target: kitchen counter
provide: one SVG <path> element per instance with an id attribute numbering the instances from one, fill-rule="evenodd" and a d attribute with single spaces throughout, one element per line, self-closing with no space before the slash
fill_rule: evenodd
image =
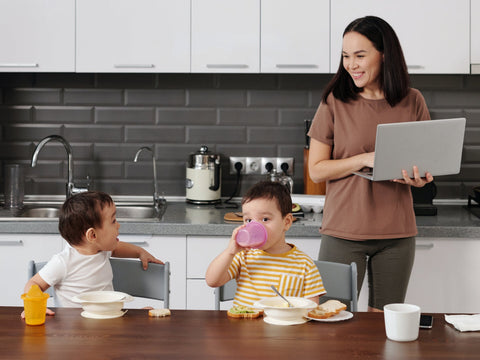
<path id="1" fill-rule="evenodd" d="M 240 223 L 228 223 L 223 220 L 225 213 L 239 211 L 239 209 L 226 208 L 218 209 L 211 205 L 195 205 L 187 203 L 180 198 L 167 199 L 168 206 L 165 214 L 162 219 L 128 220 L 118 219 L 121 225 L 120 234 L 167 235 L 230 236 L 232 231 Z M 461 205 L 437 205 L 438 211 L 437 216 L 417 216 L 418 236 L 423 237 L 466 238 L 480 238 L 480 219 L 469 212 Z M 58 221 L 54 218 L 37 219 L 12 217 L 9 210 L 0 209 L 0 233 L 35 233 L 58 234 Z M 310 212 L 295 222 L 287 233 L 287 237 L 319 237 L 319 229 L 322 219 L 322 214 Z"/>

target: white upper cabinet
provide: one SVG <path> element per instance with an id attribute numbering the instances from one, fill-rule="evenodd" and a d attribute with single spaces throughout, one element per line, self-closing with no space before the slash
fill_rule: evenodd
<path id="1" fill-rule="evenodd" d="M 77 56 L 76 72 L 190 72 L 190 0 L 77 0 L 77 42 L 76 46 Z"/>
<path id="2" fill-rule="evenodd" d="M 75 0 L 0 0 L 0 72 L 75 72 Z"/>
<path id="3" fill-rule="evenodd" d="M 329 50 L 330 7 L 330 0 L 261 0 L 261 73 L 329 73 Z"/>
<path id="4" fill-rule="evenodd" d="M 470 33 L 469 0 L 420 0 L 389 1 L 367 0 L 360 1 L 354 0 L 336 0 L 331 2 L 331 72 L 336 72 L 341 57 L 342 35 L 345 28 L 351 21 L 359 17 L 370 15 L 379 16 L 388 22 L 394 29 L 401 43 L 410 73 L 470 73 Z"/>
<path id="5" fill-rule="evenodd" d="M 480 64 L 480 0 L 471 0 L 471 64 Z M 480 72 L 480 68 L 479 68 L 477 73 Z"/>
<path id="6" fill-rule="evenodd" d="M 191 66 L 192 72 L 253 73 L 260 73 L 260 0 L 192 0 L 192 21 Z"/>

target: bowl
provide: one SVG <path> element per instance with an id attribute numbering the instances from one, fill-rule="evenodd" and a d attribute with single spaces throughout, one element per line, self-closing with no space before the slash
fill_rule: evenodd
<path id="1" fill-rule="evenodd" d="M 125 302 L 132 301 L 133 297 L 123 292 L 111 291 L 93 291 L 83 293 L 72 298 L 73 303 L 74 302 L 80 303 L 83 309 L 89 314 L 102 315 L 112 315 L 120 313 Z"/>
<path id="2" fill-rule="evenodd" d="M 317 307 L 316 303 L 306 298 L 298 297 L 285 297 L 294 307 L 287 307 L 288 305 L 284 300 L 277 296 L 278 297 L 265 298 L 255 303 L 252 307 L 264 309 L 265 321 L 275 323 L 287 325 L 291 324 L 302 323 L 306 321 L 304 318 L 309 311 Z"/>

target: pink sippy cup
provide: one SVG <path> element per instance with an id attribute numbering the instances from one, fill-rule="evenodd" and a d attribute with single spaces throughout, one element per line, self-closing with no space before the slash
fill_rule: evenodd
<path id="1" fill-rule="evenodd" d="M 236 240 L 237 244 L 243 247 L 248 248 L 259 248 L 265 244 L 267 240 L 268 235 L 266 230 L 264 226 L 260 223 L 255 221 L 250 221 L 252 222 L 247 223 L 246 226 L 239 230 L 236 236 Z"/>

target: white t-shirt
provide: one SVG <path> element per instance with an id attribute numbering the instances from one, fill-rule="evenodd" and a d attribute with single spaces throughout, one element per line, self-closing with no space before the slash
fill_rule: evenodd
<path id="1" fill-rule="evenodd" d="M 75 249 L 68 244 L 63 251 L 53 256 L 51 260 L 39 271 L 39 274 L 45 282 L 54 287 L 55 293 L 55 305 L 58 307 L 80 307 L 80 304 L 71 301 L 70 299 L 75 296 L 87 291 L 113 290 L 113 275 L 111 265 L 109 259 L 111 255 L 111 251 L 102 251 L 93 255 L 82 255 Z"/>

